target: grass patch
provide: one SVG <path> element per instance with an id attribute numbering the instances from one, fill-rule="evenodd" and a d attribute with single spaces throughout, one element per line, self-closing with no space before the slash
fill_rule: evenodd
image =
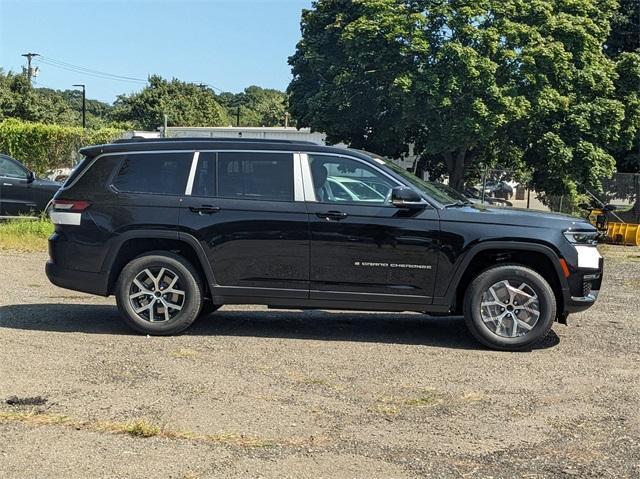
<path id="1" fill-rule="evenodd" d="M 187 348 L 183 348 L 171 351 L 170 355 L 174 358 L 183 359 L 195 359 L 199 357 L 199 355 L 197 351 Z"/>
<path id="2" fill-rule="evenodd" d="M 24 412 L 0 412 L 0 423 L 21 423 L 33 426 L 56 426 L 95 432 L 126 435 L 138 438 L 149 438 L 156 437 L 174 440 L 185 440 L 220 444 L 246 448 L 261 448 L 279 446 L 309 446 L 317 443 L 313 437 L 308 438 L 296 438 L 281 440 L 271 439 L 236 433 L 208 434 L 201 434 L 190 431 L 173 430 L 156 424 L 144 418 L 126 422 L 79 420 L 66 416 L 49 414 L 38 411 Z"/>
<path id="3" fill-rule="evenodd" d="M 13 250 L 25 252 L 43 251 L 47 251 L 47 241 L 49 237 L 54 232 L 54 227 L 48 217 L 42 216 L 36 219 L 19 218 L 0 222 L 0 250 Z"/>

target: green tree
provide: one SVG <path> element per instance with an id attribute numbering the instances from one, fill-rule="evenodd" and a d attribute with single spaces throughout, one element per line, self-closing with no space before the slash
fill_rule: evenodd
<path id="1" fill-rule="evenodd" d="M 111 119 L 116 121 L 131 122 L 135 127 L 150 130 L 155 129 L 163 124 L 164 114 L 168 115 L 168 125 L 173 126 L 224 126 L 229 124 L 229 120 L 225 111 L 218 101 L 217 97 L 213 91 L 206 87 L 180 81 L 176 79 L 166 80 L 157 75 L 149 76 L 149 85 L 139 92 L 128 95 L 119 95 L 114 104 L 114 108 L 110 115 Z"/>
<path id="2" fill-rule="evenodd" d="M 73 124 L 75 117 L 73 110 L 66 100 L 52 90 L 44 90 L 33 88 L 29 83 L 27 78 L 23 75 L 14 74 L 10 72 L 5 73 L 0 70 L 0 120 L 7 118 L 16 118 L 24 120 L 51 124 L 56 123 L 64 125 L 69 125 Z"/>
<path id="3" fill-rule="evenodd" d="M 614 15 L 611 24 L 611 31 L 605 46 L 605 51 L 616 63 L 616 91 L 618 99 L 625 105 L 625 113 L 619 142 L 613 147 L 618 170 L 624 172 L 640 172 L 640 0 L 621 0 L 618 9 Z"/>
<path id="4" fill-rule="evenodd" d="M 465 172 L 480 161 L 524 165 L 533 170 L 532 183 L 550 193 L 574 193 L 580 185 L 599 189 L 601 176 L 610 174 L 615 164 L 607 146 L 617 141 L 625 109 L 614 93 L 615 66 L 601 48 L 608 35 L 610 17 L 616 4 L 615 0 L 363 0 L 319 0 L 302 17 L 302 39 L 290 61 L 294 77 L 289 87 L 291 110 L 299 125 L 325 131 L 331 141 L 345 141 L 355 146 L 376 149 L 383 154 L 397 154 L 406 150 L 406 144 L 415 143 L 418 152 L 445 164 L 451 186 L 461 189 Z"/>
<path id="5" fill-rule="evenodd" d="M 619 5 L 612 18 L 610 34 L 605 46 L 605 52 L 609 55 L 613 57 L 625 52 L 636 52 L 640 50 L 640 0 L 620 0 Z"/>
<path id="6" fill-rule="evenodd" d="M 233 124 L 235 125 L 238 108 L 240 108 L 240 126 L 284 126 L 285 116 L 287 109 L 287 97 L 285 93 L 281 91 L 273 89 L 266 89 L 254 85 L 246 88 L 243 92 L 236 94 L 225 92 L 221 93 L 218 98 L 221 104 L 226 108 L 228 116 L 233 120 Z"/>

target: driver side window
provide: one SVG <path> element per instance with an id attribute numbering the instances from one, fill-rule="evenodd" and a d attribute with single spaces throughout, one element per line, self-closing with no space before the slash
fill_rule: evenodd
<path id="1" fill-rule="evenodd" d="M 27 179 L 27 174 L 22 168 L 12 161 L 5 158 L 0 157 L 0 176 L 3 176 L 12 178 Z"/>
<path id="2" fill-rule="evenodd" d="M 389 193 L 395 185 L 390 179 L 361 162 L 346 158 L 335 156 L 308 154 L 316 200 L 322 203 L 352 203 L 378 205 L 388 202 Z"/>

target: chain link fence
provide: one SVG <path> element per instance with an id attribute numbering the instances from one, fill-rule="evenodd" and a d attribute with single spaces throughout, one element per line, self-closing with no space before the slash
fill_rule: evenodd
<path id="1" fill-rule="evenodd" d="M 574 199 L 567 196 L 544 195 L 530 188 L 525 184 L 518 181 L 516 176 L 511 170 L 497 169 L 488 169 L 483 171 L 480 179 L 466 187 L 465 193 L 471 200 L 479 203 L 565 213 L 585 217 L 590 209 L 603 208 L 608 205 L 611 212 L 612 220 L 627 223 L 640 223 L 640 174 L 634 173 L 616 173 L 610 178 L 602 179 L 603 192 L 585 190 L 584 201 L 577 205 Z"/>

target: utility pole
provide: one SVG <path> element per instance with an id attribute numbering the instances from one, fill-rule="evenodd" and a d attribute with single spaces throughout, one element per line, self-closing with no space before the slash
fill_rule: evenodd
<path id="1" fill-rule="evenodd" d="M 32 67 L 32 58 L 40 55 L 36 53 L 33 53 L 29 52 L 31 53 L 27 53 L 20 55 L 27 58 L 27 66 L 26 70 L 23 69 L 27 76 L 29 81 L 30 86 L 32 82 L 32 77 L 36 76 L 37 74 L 37 68 L 34 70 Z"/>
<path id="2" fill-rule="evenodd" d="M 284 127 L 287 128 L 288 128 L 289 118 L 289 113 L 287 112 L 285 112 L 284 123 Z"/>
<path id="3" fill-rule="evenodd" d="M 85 84 L 75 84 L 72 86 L 77 87 L 82 87 L 82 124 L 83 128 L 86 128 L 86 97 Z"/>
<path id="4" fill-rule="evenodd" d="M 236 126 L 239 127 L 240 121 L 240 105 L 237 106 L 236 117 Z"/>

